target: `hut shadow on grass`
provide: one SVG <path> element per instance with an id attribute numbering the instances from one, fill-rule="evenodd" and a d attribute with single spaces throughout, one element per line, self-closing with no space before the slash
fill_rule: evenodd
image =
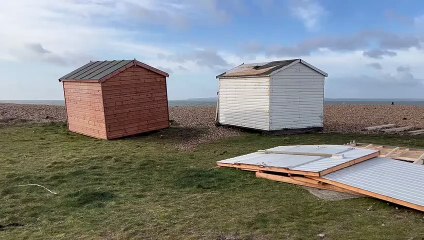
<path id="1" fill-rule="evenodd" d="M 160 130 L 146 133 L 139 134 L 126 139 L 133 140 L 140 140 L 147 139 L 151 141 L 161 143 L 165 142 L 170 143 L 178 143 L 187 142 L 192 140 L 202 138 L 200 137 L 209 131 L 205 128 L 182 127 L 178 126 L 172 126 L 169 128 Z"/>

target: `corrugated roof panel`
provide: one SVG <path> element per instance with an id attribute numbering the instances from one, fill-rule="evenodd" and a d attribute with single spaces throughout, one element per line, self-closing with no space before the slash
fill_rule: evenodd
<path id="1" fill-rule="evenodd" d="M 84 77 L 83 79 L 95 79 L 97 80 L 102 78 L 120 69 L 128 64 L 132 62 L 133 61 L 127 60 L 123 60 L 121 61 L 117 61 L 106 64 L 100 69 L 91 73 L 91 74 Z"/>
<path id="2" fill-rule="evenodd" d="M 122 61 L 118 61 L 114 60 L 112 61 L 102 61 L 100 65 L 98 65 L 95 69 L 91 69 L 93 70 L 87 72 L 79 77 L 80 80 L 82 80 L 95 79 L 92 77 L 104 71 L 114 65 Z"/>
<path id="3" fill-rule="evenodd" d="M 316 161 L 310 162 L 297 167 L 293 168 L 293 170 L 301 171 L 314 172 L 320 172 L 337 166 L 346 163 L 350 162 L 356 159 L 358 159 L 371 154 L 379 152 L 377 150 L 363 149 L 354 148 L 344 151 L 340 152 L 343 156 L 339 158 L 338 157 L 322 158 Z M 350 148 L 352 147 L 347 147 Z M 338 154 L 340 153 L 335 153 Z"/>
<path id="4" fill-rule="evenodd" d="M 326 179 L 353 187 L 384 196 L 389 197 L 422 206 L 424 206 L 424 166 L 386 158 L 375 158 L 329 174 L 322 177 Z"/>
<path id="5" fill-rule="evenodd" d="M 115 72 L 128 65 L 129 64 L 133 63 L 138 66 L 147 69 L 163 76 L 167 77 L 169 76 L 167 73 L 160 70 L 138 61 L 134 60 L 114 60 L 112 61 L 101 61 L 91 62 L 79 68 L 64 76 L 59 79 L 60 81 L 69 80 L 104 80 L 105 77 L 112 76 L 114 72 Z"/>
<path id="6" fill-rule="evenodd" d="M 67 78 L 63 78 L 66 79 L 80 80 L 82 76 L 84 76 L 89 73 L 101 67 L 103 63 L 102 61 L 94 61 L 93 64 L 75 73 Z"/>
<path id="7" fill-rule="evenodd" d="M 92 66 L 98 62 L 90 62 L 86 64 L 79 68 L 78 68 L 75 70 L 71 72 L 60 78 L 61 79 L 72 79 L 72 77 L 80 72 L 84 71 L 84 70 L 88 69 Z"/>
<path id="8" fill-rule="evenodd" d="M 82 73 L 78 76 L 78 80 L 86 80 L 89 78 L 85 78 L 88 76 L 94 73 L 95 72 L 101 71 L 101 69 L 105 69 L 108 65 L 113 64 L 115 64 L 120 61 L 113 60 L 111 61 L 98 61 L 99 64 L 95 67 L 92 68 L 88 71 L 86 71 Z"/>

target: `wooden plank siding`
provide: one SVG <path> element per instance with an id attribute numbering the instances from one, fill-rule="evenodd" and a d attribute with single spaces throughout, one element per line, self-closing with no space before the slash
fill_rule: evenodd
<path id="1" fill-rule="evenodd" d="M 269 130 L 269 78 L 267 77 L 255 78 L 236 78 L 220 79 L 219 84 L 219 118 L 220 124 L 226 125 L 230 125 L 248 128 L 264 130 Z"/>
<path id="2" fill-rule="evenodd" d="M 75 82 L 67 81 L 63 83 L 67 111 L 68 127 L 70 131 L 93 137 L 98 138 L 107 139 L 102 95 L 101 84 L 96 82 Z"/>
<path id="3" fill-rule="evenodd" d="M 324 76 L 301 63 L 298 63 L 290 67 L 274 74 L 271 77 L 270 90 L 270 130 L 293 129 L 316 127 L 323 127 Z"/>
<path id="4" fill-rule="evenodd" d="M 169 118 L 167 94 L 166 81 L 166 77 L 138 66 L 133 66 L 107 80 L 101 84 L 102 88 L 102 93 L 106 126 L 107 138 L 112 139 L 162 129 L 169 127 Z"/>

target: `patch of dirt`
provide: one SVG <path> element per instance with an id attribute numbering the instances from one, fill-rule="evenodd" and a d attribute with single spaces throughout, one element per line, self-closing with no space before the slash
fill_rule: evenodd
<path id="1" fill-rule="evenodd" d="M 173 122 L 173 125 L 176 125 L 175 129 L 180 129 L 180 133 L 184 135 L 190 132 L 186 129 L 197 129 L 197 131 L 190 131 L 198 133 L 193 137 L 189 137 L 184 140 L 178 147 L 182 149 L 192 149 L 202 143 L 210 142 L 225 138 L 231 137 L 238 136 L 242 134 L 241 130 L 235 128 L 221 127 L 217 127 L 215 124 L 215 117 L 216 111 L 215 107 L 195 107 L 192 106 L 188 107 L 170 107 L 170 118 Z"/>
<path id="2" fill-rule="evenodd" d="M 364 197 L 364 196 L 345 193 L 327 190 L 313 188 L 307 187 L 303 187 L 307 190 L 313 195 L 320 199 L 330 201 L 338 201 L 348 199 L 359 198 Z"/>
<path id="3" fill-rule="evenodd" d="M 23 227 L 24 225 L 20 223 L 12 223 L 4 225 L 0 224 L 0 231 L 4 231 L 10 229 L 16 228 L 19 227 Z"/>

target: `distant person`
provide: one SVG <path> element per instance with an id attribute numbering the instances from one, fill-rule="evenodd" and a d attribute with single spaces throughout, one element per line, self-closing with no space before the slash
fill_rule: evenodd
<path id="1" fill-rule="evenodd" d="M 394 105 L 394 102 L 391 102 L 391 105 Z"/>

